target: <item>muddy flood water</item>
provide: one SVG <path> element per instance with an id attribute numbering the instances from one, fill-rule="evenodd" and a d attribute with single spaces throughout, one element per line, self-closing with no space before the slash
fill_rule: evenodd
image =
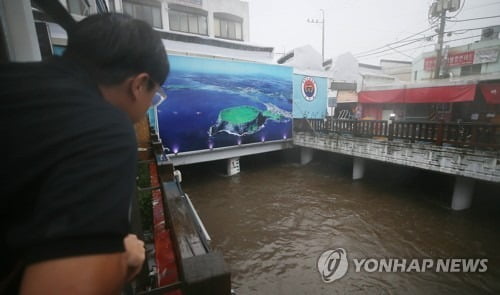
<path id="1" fill-rule="evenodd" d="M 449 207 L 454 177 L 398 166 L 369 162 L 364 180 L 352 181 L 352 158 L 317 153 L 313 162 L 304 166 L 299 165 L 297 154 L 279 152 L 241 159 L 241 174 L 230 177 L 224 176 L 223 162 L 180 167 L 183 177 L 183 188 L 192 200 L 212 239 L 212 247 L 223 253 L 232 273 L 232 284 L 236 294 L 500 294 L 500 186 L 477 181 L 472 208 L 464 211 L 452 211 Z M 487 270 L 482 272 L 436 272 L 435 267 L 422 272 L 370 272 L 363 268 L 358 273 L 352 259 L 364 259 L 431 259 L 436 264 L 438 259 L 487 259 Z M 325 250 L 346 249 L 349 266 L 345 276 L 331 283 L 324 283 L 317 267 L 318 258 Z"/>

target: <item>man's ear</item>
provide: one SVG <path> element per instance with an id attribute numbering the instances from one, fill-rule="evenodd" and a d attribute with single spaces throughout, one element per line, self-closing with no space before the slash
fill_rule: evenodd
<path id="1" fill-rule="evenodd" d="M 140 98 L 144 95 L 145 92 L 149 91 L 148 87 L 150 78 L 149 74 L 145 73 L 141 73 L 131 78 L 130 84 L 130 88 L 133 99 L 136 100 Z"/>

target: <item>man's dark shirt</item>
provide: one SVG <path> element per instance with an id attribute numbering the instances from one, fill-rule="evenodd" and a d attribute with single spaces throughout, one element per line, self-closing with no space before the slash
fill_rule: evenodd
<path id="1" fill-rule="evenodd" d="M 0 177 L 2 181 L 0 189 L 0 282 L 17 267 L 21 268 L 33 263 L 62 257 L 119 252 L 124 251 L 123 239 L 128 232 L 129 203 L 134 189 L 136 170 L 136 142 L 132 124 L 126 114 L 105 101 L 91 77 L 76 64 L 61 58 L 55 58 L 49 62 L 0 65 L 0 127 L 2 164 Z"/>

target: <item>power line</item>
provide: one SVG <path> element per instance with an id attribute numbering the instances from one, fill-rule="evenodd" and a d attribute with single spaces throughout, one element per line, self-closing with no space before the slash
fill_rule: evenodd
<path id="1" fill-rule="evenodd" d="M 359 55 L 374 51 L 382 49 L 388 47 L 388 46 L 397 44 L 402 42 L 408 39 L 423 33 L 433 29 L 433 27 L 431 27 L 427 29 L 413 34 L 402 39 L 391 43 L 385 44 L 385 45 L 374 49 L 368 50 L 355 54 L 355 55 Z"/>
<path id="2" fill-rule="evenodd" d="M 373 49 L 360 52 L 354 55 L 358 58 L 375 55 L 386 52 L 391 51 L 395 51 L 401 54 L 406 55 L 400 52 L 403 52 L 395 49 L 399 48 L 404 47 L 419 41 L 426 40 L 435 36 L 437 34 L 421 38 L 408 40 L 409 39 L 415 36 L 426 32 L 433 29 L 435 26 L 435 22 L 431 16 L 431 8 L 428 15 L 429 21 L 432 25 L 431 27 L 423 31 L 413 34 L 402 39 Z M 488 19 L 500 17 L 500 15 L 491 16 L 476 18 L 460 20 L 449 20 L 450 17 L 445 17 L 447 16 L 441 12 L 441 21 L 442 23 L 439 27 L 444 28 L 444 24 L 445 20 L 448 19 L 448 21 L 456 23 L 477 20 L 484 19 Z M 437 35 L 442 36 L 445 34 L 449 35 L 453 33 L 459 34 L 463 34 L 470 31 L 487 28 L 485 26 L 480 28 L 463 29 L 457 30 L 452 30 L 445 32 L 441 28 L 441 31 Z M 465 0 L 463 0 L 459 8 L 457 13 L 450 18 L 455 18 L 462 12 L 465 6 Z M 442 37 L 440 37 L 440 44 L 447 43 L 460 40 L 474 38 L 472 37 L 468 37 L 459 39 L 449 40 L 443 43 Z M 496 2 L 494 3 L 490 3 L 482 6 L 494 5 L 495 4 L 500 4 L 500 2 Z M 390 46 L 397 44 L 399 46 Z"/>
<path id="3" fill-rule="evenodd" d="M 468 10 L 473 10 L 479 8 L 495 5 L 496 5 L 500 4 L 500 1 L 495 1 L 497 2 L 488 3 L 483 5 L 475 6 L 468 8 Z"/>
<path id="4" fill-rule="evenodd" d="M 374 55 L 385 52 L 390 51 L 397 51 L 393 49 L 395 49 L 407 46 L 408 45 L 415 43 L 419 41 L 425 40 L 429 38 L 435 37 L 438 34 L 435 34 L 430 36 L 426 36 L 421 38 L 409 40 L 404 44 L 394 47 L 390 47 L 389 45 L 385 46 L 390 48 L 389 49 L 385 49 L 377 52 L 368 53 L 364 54 L 355 54 L 355 57 L 361 58 L 362 57 Z M 454 30 L 445 32 L 445 34 L 452 33 L 458 34 L 462 34 L 467 32 L 470 31 L 483 29 L 488 27 L 481 27 L 477 28 L 466 29 Z M 454 39 L 452 40 L 444 41 L 444 43 L 453 42 L 453 41 L 462 40 L 462 39 Z M 465 37 L 464 39 L 468 39 L 473 37 Z M 457 33 L 460 32 L 462 33 Z M 482 35 L 477 35 L 480 36 Z M 435 44 L 430 44 L 433 45 Z M 369 52 L 371 51 L 366 51 Z"/>
<path id="5" fill-rule="evenodd" d="M 491 26 L 486 26 L 484 27 L 480 27 L 468 29 L 459 29 L 451 31 L 449 31 L 443 32 L 446 34 L 450 33 L 465 32 L 469 31 L 485 29 L 485 28 L 489 28 Z"/>
<path id="6" fill-rule="evenodd" d="M 475 18 L 460 20 L 447 20 L 450 22 L 463 22 L 477 20 L 487 19 L 496 18 L 500 17 L 500 15 L 495 15 L 497 16 L 493 16 L 483 17 Z"/>
<path id="7" fill-rule="evenodd" d="M 392 54 L 392 53 L 380 55 L 380 53 L 384 53 L 390 51 L 397 51 L 392 49 L 386 49 L 388 50 L 381 51 L 377 53 L 368 54 L 361 56 L 356 56 L 357 58 L 361 58 L 369 56 L 383 56 L 387 55 Z M 444 41 L 444 43 L 449 43 L 457 41 L 479 37 L 481 37 L 481 35 L 476 35 L 472 36 L 460 38 Z M 435 44 L 427 44 L 429 45 L 418 46 L 420 47 L 415 47 L 403 50 L 400 50 L 401 52 L 405 52 L 418 49 L 427 47 L 431 46 L 435 46 Z"/>
<path id="8" fill-rule="evenodd" d="M 366 54 L 373 53 L 371 52 L 376 51 L 390 47 L 393 45 L 403 42 L 408 39 L 415 36 L 423 33 L 433 29 L 434 25 L 427 29 L 417 33 L 413 34 L 402 39 L 391 43 L 386 44 L 383 46 L 379 47 L 369 50 L 364 51 L 354 54 L 356 56 L 363 56 Z M 496 18 L 500 17 L 500 15 L 495 15 L 497 16 L 492 16 L 477 18 L 462 20 L 447 20 L 450 22 L 462 22 L 476 20 L 485 19 Z M 464 31 L 464 32 L 472 30 L 483 29 L 487 27 L 481 27 L 483 28 L 464 29 L 452 31 L 445 32 L 445 34 Z M 426 39 L 430 37 L 428 36 L 423 38 L 407 40 L 409 41 Z M 463 1 L 462 5 L 459 12 L 461 12 L 465 5 L 465 1 Z M 491 3 L 482 6 L 500 4 L 500 2 L 494 2 L 496 3 Z M 415 43 L 413 42 L 409 42 L 404 46 Z M 430 36 L 431 37 L 438 35 L 436 34 Z M 453 17 L 455 17 L 460 13 L 458 13 Z M 482 7 L 481 5 L 477 7 Z M 400 47 L 395 47 L 398 48 Z"/>
<path id="9" fill-rule="evenodd" d="M 448 40 L 443 43 L 447 43 L 457 41 L 468 39 L 479 37 L 483 36 L 481 35 L 476 35 L 472 36 L 466 37 L 456 39 Z"/>
<path id="10" fill-rule="evenodd" d="M 387 45 L 384 47 L 381 48 L 389 47 L 389 49 L 386 49 L 378 52 L 362 54 L 356 54 L 355 57 L 359 57 L 358 58 L 372 55 L 384 52 L 389 51 L 402 47 L 415 43 L 422 40 L 415 40 L 398 46 L 392 47 L 391 47 L 388 45 Z"/>

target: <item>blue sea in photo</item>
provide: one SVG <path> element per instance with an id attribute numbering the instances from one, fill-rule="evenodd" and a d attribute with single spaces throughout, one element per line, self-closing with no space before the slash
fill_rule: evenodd
<path id="1" fill-rule="evenodd" d="M 172 56 L 168 58 L 171 64 L 171 72 L 164 87 L 168 97 L 157 109 L 159 133 L 164 145 L 169 148 L 171 153 L 177 153 L 229 146 L 290 138 L 292 133 L 292 69 L 288 67 L 254 63 L 219 60 L 204 58 Z M 262 127 L 257 132 L 240 136 L 224 132 L 217 133 L 211 137 L 209 133 L 210 127 L 216 124 L 221 111 L 225 109 L 239 106 L 251 106 L 263 112 L 271 106 L 273 110 L 280 110 L 281 114 L 291 114 L 283 116 L 281 120 L 266 120 Z"/>

